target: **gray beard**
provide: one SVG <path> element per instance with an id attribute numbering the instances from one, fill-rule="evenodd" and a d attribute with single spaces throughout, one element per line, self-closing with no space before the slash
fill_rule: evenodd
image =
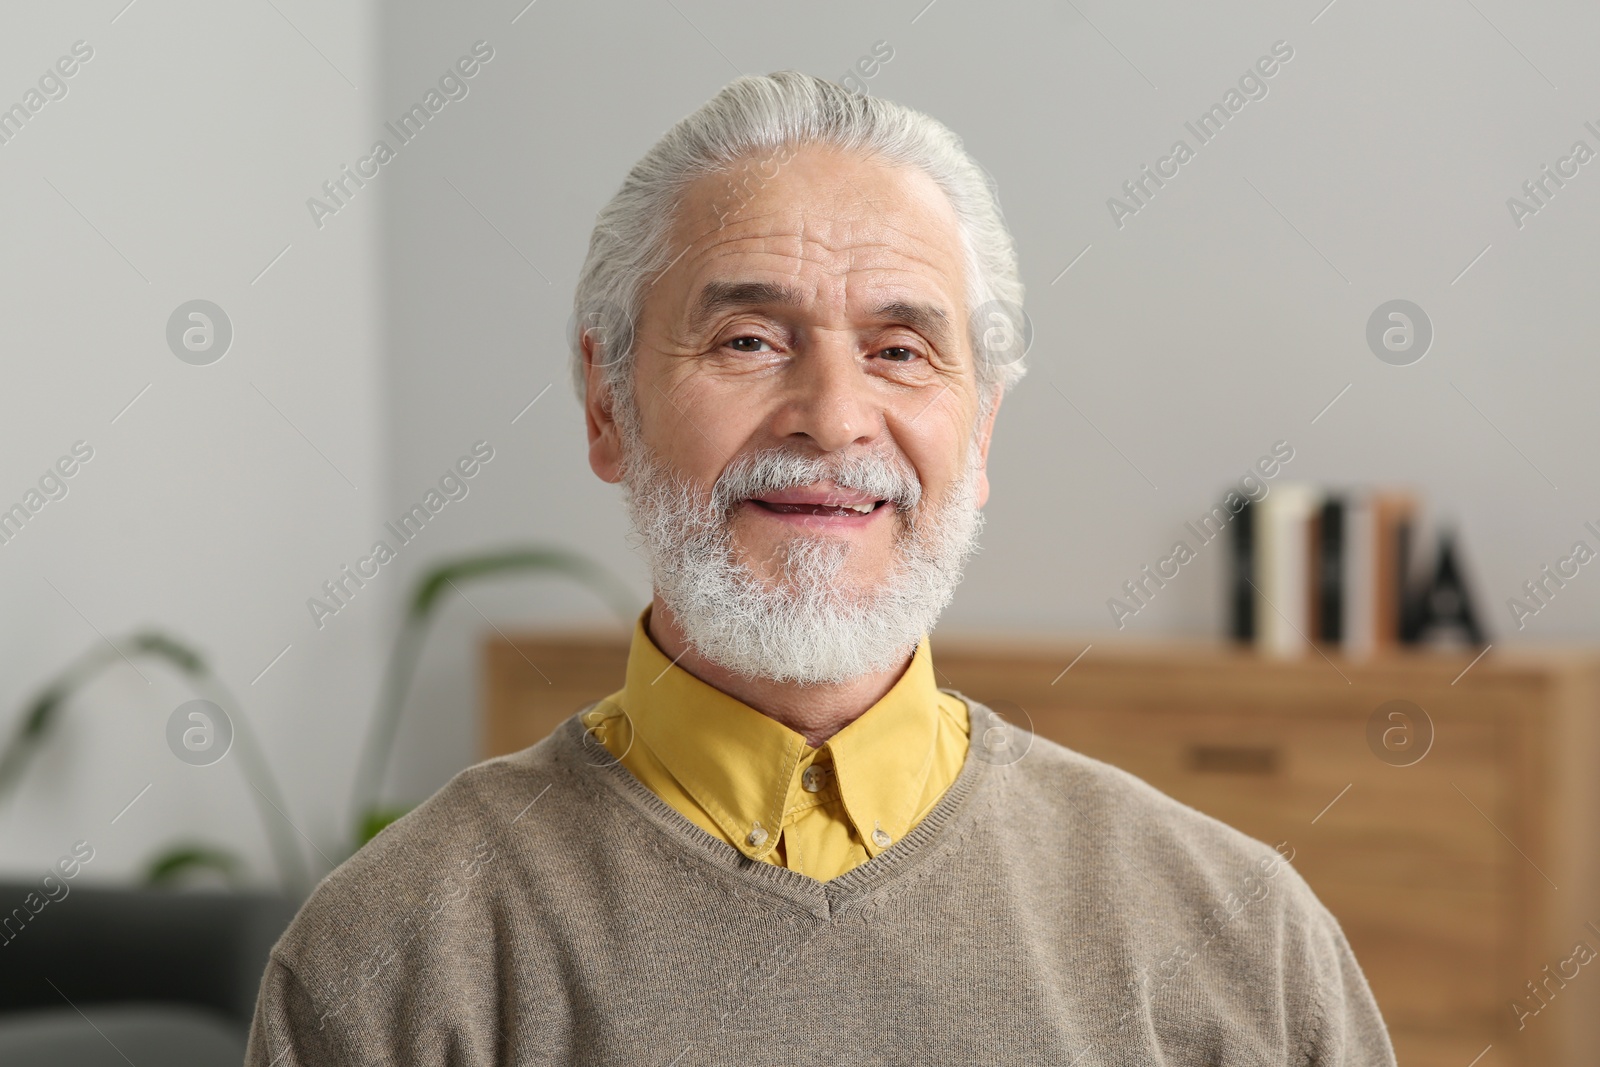
<path id="1" fill-rule="evenodd" d="M 738 675 L 804 685 L 834 684 L 901 666 L 950 601 L 985 520 L 977 504 L 978 452 L 975 440 L 964 469 L 945 503 L 924 515 L 920 484 L 903 457 L 858 455 L 844 461 L 778 449 L 740 455 L 725 469 L 708 498 L 657 460 L 623 418 L 624 489 L 635 532 L 651 564 L 656 592 L 670 609 L 690 645 L 704 658 Z M 776 556 L 780 572 L 770 585 L 737 558 L 730 525 L 731 509 L 747 497 L 831 479 L 841 487 L 874 494 L 895 509 L 896 539 L 892 569 L 878 588 L 855 587 L 843 576 L 853 545 L 827 534 L 799 534 L 781 543 Z"/>

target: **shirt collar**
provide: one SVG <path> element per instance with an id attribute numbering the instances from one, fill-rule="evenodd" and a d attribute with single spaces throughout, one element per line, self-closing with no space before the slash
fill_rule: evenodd
<path id="1" fill-rule="evenodd" d="M 654 643 L 647 631 L 648 607 L 635 623 L 621 703 L 638 738 L 742 853 L 764 859 L 776 847 L 792 798 L 810 796 L 800 791 L 799 776 L 820 750 L 812 749 L 801 734 L 699 679 L 672 662 Z M 923 635 L 905 672 L 879 701 L 823 744 L 829 751 L 844 808 L 870 858 L 909 832 L 932 767 L 940 713 L 928 638 Z"/>

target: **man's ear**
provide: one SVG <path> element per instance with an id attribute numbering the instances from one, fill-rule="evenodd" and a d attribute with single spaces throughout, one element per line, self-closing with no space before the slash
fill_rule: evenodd
<path id="1" fill-rule="evenodd" d="M 997 414 L 1003 397 L 1002 390 L 996 386 L 993 401 L 986 415 L 981 417 L 975 429 L 978 435 L 978 456 L 977 461 L 979 469 L 977 491 L 979 508 L 985 506 L 989 495 L 989 484 L 986 471 L 988 454 Z"/>
<path id="2" fill-rule="evenodd" d="M 596 332 L 585 329 L 581 341 L 584 364 L 585 386 L 585 413 L 591 469 L 604 481 L 614 483 L 620 482 L 622 452 L 620 431 L 615 418 L 614 397 L 606 380 L 607 372 L 603 362 L 611 357 L 604 347 L 596 343 Z"/>

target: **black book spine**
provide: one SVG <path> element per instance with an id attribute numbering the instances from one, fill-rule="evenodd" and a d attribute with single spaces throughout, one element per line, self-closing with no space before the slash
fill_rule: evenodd
<path id="1" fill-rule="evenodd" d="M 1230 634 L 1236 641 L 1249 643 L 1255 639 L 1256 622 L 1255 617 L 1255 557 L 1254 504 L 1247 500 L 1232 522 L 1231 565 Z"/>
<path id="2" fill-rule="evenodd" d="M 1411 565 L 1413 534 L 1413 522 L 1408 518 L 1402 518 L 1396 525 L 1396 570 L 1393 589 L 1386 591 L 1393 599 L 1398 625 L 1398 639 L 1401 644 L 1416 644 L 1420 638 L 1419 616 L 1411 585 Z"/>
<path id="3" fill-rule="evenodd" d="M 1323 505 L 1319 522 L 1318 567 L 1319 615 L 1317 622 L 1319 640 L 1330 643 L 1343 642 L 1345 631 L 1343 614 L 1345 581 L 1344 566 L 1345 557 L 1344 502 L 1340 497 L 1330 497 Z"/>

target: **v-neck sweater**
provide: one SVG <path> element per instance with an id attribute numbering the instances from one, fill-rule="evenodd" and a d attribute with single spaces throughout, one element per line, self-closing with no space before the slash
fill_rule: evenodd
<path id="1" fill-rule="evenodd" d="M 335 1064 L 476 1067 L 500 1064 L 1008 1064 L 1390 1067 L 1395 1057 L 1372 993 L 1339 925 L 1292 866 L 1293 842 L 1273 847 L 1243 835 L 1120 770 L 1009 725 L 983 704 L 949 690 L 970 708 L 973 743 L 955 783 L 910 833 L 862 865 L 826 882 L 749 857 L 690 822 L 631 775 L 573 716 L 536 746 L 470 767 L 323 879 L 273 950 L 261 987 L 246 1060 L 249 1067 Z"/>

